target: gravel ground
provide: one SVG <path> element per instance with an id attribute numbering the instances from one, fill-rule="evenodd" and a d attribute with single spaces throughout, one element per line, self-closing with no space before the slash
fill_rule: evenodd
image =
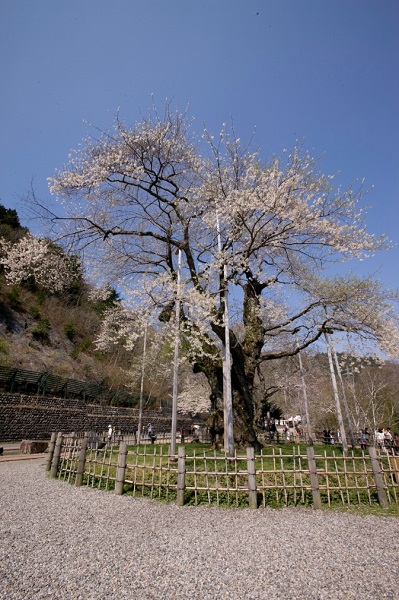
<path id="1" fill-rule="evenodd" d="M 43 459 L 0 463 L 0 596 L 1 600 L 71 599 L 75 600 L 174 599 L 297 599 L 364 600 L 399 599 L 399 519 L 303 509 L 230 510 L 211 507 L 177 507 L 85 488 L 76 488 L 66 483 L 47 478 Z"/>

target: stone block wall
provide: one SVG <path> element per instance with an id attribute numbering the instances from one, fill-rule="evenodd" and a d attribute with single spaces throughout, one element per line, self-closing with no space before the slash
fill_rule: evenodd
<path id="1" fill-rule="evenodd" d="M 74 432 L 95 431 L 100 433 L 106 431 L 111 423 L 114 429 L 123 433 L 132 433 L 136 430 L 138 422 L 138 409 L 86 404 L 83 400 L 59 398 L 43 396 L 32 396 L 0 392 L 0 442 L 10 442 L 24 439 L 41 440 L 50 438 L 52 431 Z M 151 423 L 156 433 L 170 432 L 171 422 L 171 413 L 163 411 L 144 411 L 142 423 L 145 427 Z M 192 421 L 189 417 L 185 418 L 181 417 L 178 421 L 178 428 L 191 426 Z"/>

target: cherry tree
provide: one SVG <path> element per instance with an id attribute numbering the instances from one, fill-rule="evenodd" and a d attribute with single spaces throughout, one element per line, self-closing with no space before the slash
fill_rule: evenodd
<path id="1" fill-rule="evenodd" d="M 0 265 L 3 266 L 7 282 L 18 285 L 30 282 L 44 288 L 53 294 L 69 288 L 81 278 L 83 273 L 80 262 L 77 256 L 69 256 L 63 252 L 61 248 L 53 244 L 50 240 L 33 236 L 32 234 L 28 233 L 15 243 L 0 239 Z"/>
<path id="2" fill-rule="evenodd" d="M 229 339 L 231 351 L 235 442 L 240 445 L 259 445 L 255 430 L 254 392 L 256 375 L 262 363 L 292 355 L 316 342 L 326 329 L 349 331 L 393 347 L 397 323 L 396 315 L 382 301 L 382 291 L 376 289 L 373 296 L 379 305 L 377 320 L 360 281 L 353 282 L 348 278 L 329 280 L 323 275 L 325 267 L 333 261 L 363 258 L 388 246 L 384 237 L 378 238 L 366 232 L 361 208 L 362 186 L 345 190 L 334 187 L 333 177 L 322 175 L 312 157 L 298 148 L 264 162 L 260 153 L 246 147 L 224 127 L 216 138 L 206 130 L 195 136 L 186 116 L 166 111 L 162 117 L 152 114 L 134 127 L 128 127 L 117 118 L 114 131 L 86 141 L 80 150 L 72 153 L 67 166 L 50 179 L 50 191 L 60 202 L 60 213 L 47 207 L 46 215 L 52 224 L 54 237 L 69 243 L 74 252 L 82 252 L 93 278 L 119 286 L 131 303 L 145 304 L 165 323 L 175 320 L 175 306 L 180 306 L 181 336 L 194 372 L 205 374 L 211 391 L 211 433 L 222 433 L 223 346 L 225 342 L 224 313 L 226 297 L 230 291 L 232 317 Z M 178 250 L 182 253 L 182 289 L 176 290 Z M 367 279 L 363 286 L 373 288 Z"/>
<path id="3" fill-rule="evenodd" d="M 161 381 L 166 378 L 171 379 L 172 373 L 171 365 L 173 341 L 173 330 L 168 323 L 159 324 L 148 331 L 149 315 L 142 312 L 129 310 L 123 304 L 118 304 L 105 311 L 98 336 L 95 341 L 97 349 L 104 352 L 110 352 L 114 346 L 122 345 L 127 351 L 132 352 L 128 375 L 130 379 L 132 389 L 144 388 L 144 378 L 148 381 L 146 388 L 151 390 L 151 383 L 158 386 Z M 180 354 L 179 361 L 179 367 L 181 374 L 179 380 L 178 411 L 187 414 L 209 413 L 210 408 L 210 390 L 205 376 L 201 373 L 194 375 L 188 363 L 187 356 Z M 110 292 L 109 288 L 104 290 L 93 289 L 91 299 L 107 299 Z M 144 348 L 140 347 L 144 338 Z M 137 348 L 141 348 L 141 352 L 136 352 Z"/>

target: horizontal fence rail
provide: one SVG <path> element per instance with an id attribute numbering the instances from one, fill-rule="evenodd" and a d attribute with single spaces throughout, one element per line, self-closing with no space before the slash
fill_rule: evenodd
<path id="1" fill-rule="evenodd" d="M 383 507 L 399 502 L 399 457 L 370 447 L 368 451 L 358 450 L 344 455 L 337 450 L 315 453 L 315 447 L 287 446 L 266 448 L 256 455 L 253 448 L 248 448 L 246 454 L 236 454 L 230 457 L 215 451 L 197 449 L 195 445 L 179 446 L 177 456 L 171 455 L 166 445 L 128 445 L 125 440 L 119 443 L 93 444 L 85 437 L 60 433 L 52 435 L 46 467 L 52 476 L 78 486 L 84 485 L 117 493 L 162 500 L 180 505 L 211 505 L 248 508 L 296 506 L 331 507 L 379 503 Z"/>
<path id="2" fill-rule="evenodd" d="M 74 398 L 81 399 L 85 401 L 95 401 L 117 406 L 122 405 L 130 406 L 137 405 L 139 400 L 137 395 L 133 395 L 123 390 L 112 390 L 103 385 L 94 383 L 69 379 L 65 379 L 51 374 L 47 372 L 37 372 L 0 366 L 0 388 L 12 393 L 16 392 L 44 396 L 57 396 L 61 398 Z"/>

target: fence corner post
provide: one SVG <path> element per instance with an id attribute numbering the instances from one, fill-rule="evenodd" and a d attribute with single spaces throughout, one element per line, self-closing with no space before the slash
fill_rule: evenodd
<path id="1" fill-rule="evenodd" d="M 384 485 L 383 479 L 376 450 L 374 446 L 369 446 L 368 449 L 369 455 L 371 460 L 371 464 L 376 485 L 378 498 L 380 506 L 384 508 L 388 508 L 388 500 Z"/>
<path id="2" fill-rule="evenodd" d="M 116 478 L 115 485 L 115 494 L 119 495 L 123 495 L 123 489 L 125 478 L 126 465 L 127 447 L 127 442 L 121 442 L 119 448 L 119 449 Z"/>
<path id="3" fill-rule="evenodd" d="M 57 432 L 52 432 L 48 450 L 48 453 L 45 470 L 48 472 L 49 470 L 50 472 L 54 451 L 55 445 L 57 437 Z"/>
<path id="4" fill-rule="evenodd" d="M 311 446 L 307 446 L 307 452 L 308 464 L 310 479 L 312 493 L 313 505 L 314 509 L 321 509 L 322 507 L 319 485 L 318 478 L 315 456 L 314 447 L 312 444 Z"/>
<path id="5" fill-rule="evenodd" d="M 81 446 L 79 454 L 78 463 L 75 482 L 75 487 L 81 487 L 83 480 L 83 476 L 85 468 L 86 455 L 86 451 L 88 443 L 88 438 L 86 437 L 82 439 Z"/>
<path id="6" fill-rule="evenodd" d="M 50 476 L 54 479 L 57 475 L 59 459 L 60 459 L 62 444 L 63 440 L 63 436 L 62 432 L 58 432 L 56 442 L 52 459 L 51 466 Z"/>
<path id="7" fill-rule="evenodd" d="M 185 478 L 185 446 L 178 446 L 178 466 L 177 489 L 177 506 L 184 506 Z"/>
<path id="8" fill-rule="evenodd" d="M 255 466 L 255 452 L 253 447 L 248 447 L 246 451 L 247 455 L 248 486 L 249 508 L 255 509 L 258 508 L 257 499 L 256 473 Z"/>

